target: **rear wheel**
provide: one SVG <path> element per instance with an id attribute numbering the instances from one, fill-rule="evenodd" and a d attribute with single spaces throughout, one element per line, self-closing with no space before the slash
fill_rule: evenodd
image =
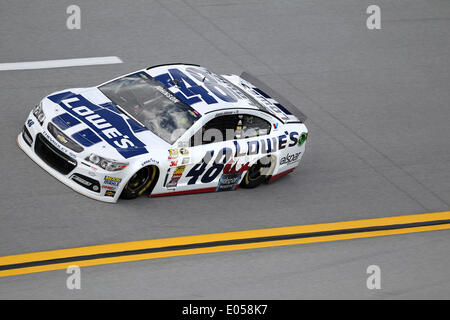
<path id="1" fill-rule="evenodd" d="M 254 188 L 260 185 L 261 183 L 266 182 L 271 172 L 272 166 L 272 158 L 269 156 L 259 160 L 248 170 L 241 183 L 240 186 L 244 188 Z"/>
<path id="2" fill-rule="evenodd" d="M 132 199 L 136 198 L 144 193 L 152 184 L 155 180 L 157 173 L 157 168 L 154 166 L 148 166 L 143 168 L 138 171 L 129 179 L 122 192 L 120 197 L 124 199 Z"/>

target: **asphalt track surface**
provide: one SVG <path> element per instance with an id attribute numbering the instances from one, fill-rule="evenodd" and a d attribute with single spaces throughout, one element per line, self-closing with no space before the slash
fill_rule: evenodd
<path id="1" fill-rule="evenodd" d="M 0 63 L 107 56 L 119 56 L 123 64 L 36 70 L 0 71 L 0 169 L 0 256 L 39 251 L 139 240 L 342 221 L 444 211 L 450 210 L 450 2 L 443 0 L 362 1 L 358 0 L 268 1 L 199 0 L 112 2 L 41 1 L 37 4 L 21 1 L 0 1 Z M 195 62 L 218 73 L 240 73 L 245 70 L 256 75 L 297 105 L 308 116 L 309 140 L 301 166 L 293 173 L 272 184 L 250 190 L 123 201 L 114 206 L 85 198 L 58 182 L 35 164 L 17 147 L 15 139 L 30 109 L 48 93 L 66 88 L 91 86 L 139 68 L 169 62 Z M 450 231 L 442 230 L 404 235 L 176 257 L 82 268 L 82 290 L 67 291 L 65 270 L 0 278 L 0 298 L 155 298 L 194 299 L 265 298 L 269 299 L 326 298 L 450 298 Z M 366 268 L 373 264 L 380 266 L 382 273 L 382 290 L 368 290 L 366 286 Z M 368 30 L 366 9 L 371 3 L 381 6 L 382 30 Z M 68 30 L 66 9 L 72 3 L 81 7 L 82 30 Z"/>

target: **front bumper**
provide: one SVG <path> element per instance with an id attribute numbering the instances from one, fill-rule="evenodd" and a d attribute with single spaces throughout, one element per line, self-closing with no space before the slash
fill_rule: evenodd
<path id="1" fill-rule="evenodd" d="M 17 136 L 17 142 L 20 148 L 36 163 L 54 177 L 75 191 L 93 199 L 105 202 L 112 203 L 117 202 L 123 187 L 121 176 L 104 170 L 88 163 L 82 157 L 78 157 L 74 152 L 67 152 L 63 147 L 59 148 L 57 142 L 49 140 L 53 137 L 44 129 L 47 125 L 41 126 L 31 113 L 21 133 Z M 30 119 L 33 124 L 29 127 Z"/>

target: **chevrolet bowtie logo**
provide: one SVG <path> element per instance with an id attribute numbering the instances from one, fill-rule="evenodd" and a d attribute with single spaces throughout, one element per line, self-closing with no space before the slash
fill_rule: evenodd
<path id="1" fill-rule="evenodd" d="M 58 134 L 57 137 L 57 138 L 62 144 L 66 144 L 68 142 L 66 138 L 63 136 Z"/>

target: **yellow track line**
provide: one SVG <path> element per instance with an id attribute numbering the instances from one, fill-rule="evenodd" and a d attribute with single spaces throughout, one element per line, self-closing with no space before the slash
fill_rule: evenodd
<path id="1" fill-rule="evenodd" d="M 211 234 L 129 242 L 47 251 L 0 257 L 0 266 L 39 261 L 108 253 L 155 248 L 221 241 L 277 236 L 361 228 L 430 222 L 442 220 L 450 220 L 450 212 L 432 213 L 371 219 L 297 226 Z M 290 245 L 361 238 L 365 238 L 437 230 L 450 229 L 450 223 L 431 226 L 422 226 L 407 228 L 378 231 L 360 232 L 284 240 L 273 240 L 253 243 L 225 245 L 181 250 L 170 250 L 162 252 L 140 254 L 60 263 L 6 270 L 0 270 L 0 277 L 31 273 L 54 270 L 64 269 L 71 265 L 77 265 L 81 267 L 158 258 L 207 253 Z"/>

